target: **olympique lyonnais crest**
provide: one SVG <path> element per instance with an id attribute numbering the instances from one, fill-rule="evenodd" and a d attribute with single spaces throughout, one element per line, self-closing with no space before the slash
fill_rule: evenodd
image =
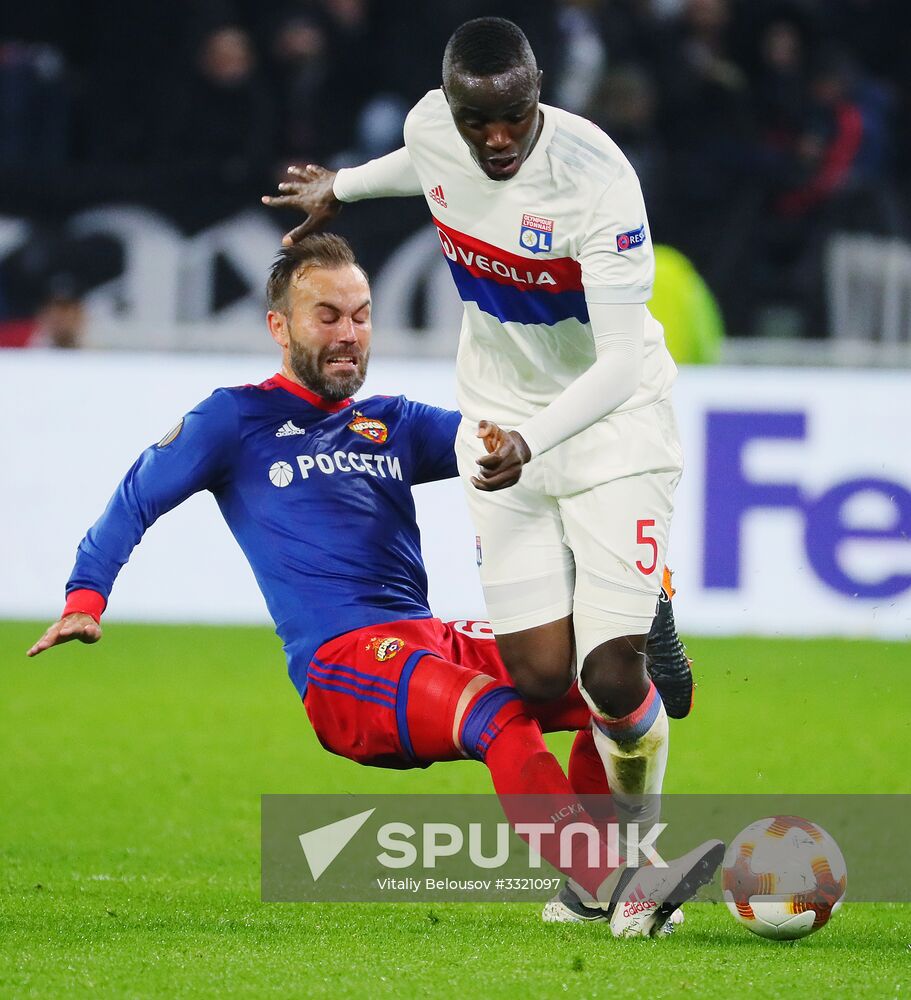
<path id="1" fill-rule="evenodd" d="M 379 420 L 367 417 L 361 411 L 354 411 L 354 418 L 347 426 L 351 430 L 376 444 L 382 444 L 386 442 L 388 437 L 388 428 L 386 424 Z"/>
<path id="2" fill-rule="evenodd" d="M 388 636 L 390 637 L 372 637 L 365 648 L 366 651 L 373 651 L 375 658 L 378 662 L 384 662 L 393 658 L 404 648 L 405 644 L 404 639 Z"/>
<path id="3" fill-rule="evenodd" d="M 550 252 L 552 248 L 552 241 L 554 224 L 553 220 L 524 213 L 520 230 L 519 242 L 523 248 L 534 253 Z"/>

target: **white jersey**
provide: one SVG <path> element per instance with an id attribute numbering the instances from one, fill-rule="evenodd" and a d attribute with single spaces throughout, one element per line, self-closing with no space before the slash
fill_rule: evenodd
<path id="1" fill-rule="evenodd" d="M 465 309 L 457 363 L 459 408 L 471 421 L 486 418 L 512 427 L 537 413 L 594 363 L 595 351 L 586 303 L 646 303 L 650 297 L 654 273 L 654 259 L 643 199 L 636 174 L 616 144 L 590 121 L 542 103 L 543 127 L 535 147 L 514 177 L 496 182 L 484 174 L 456 129 L 442 90 L 430 91 L 410 112 L 405 123 L 405 143 L 439 233 L 440 241 Z M 667 396 L 677 370 L 665 346 L 662 326 L 649 315 L 646 320 L 643 377 L 636 392 L 616 412 L 633 410 Z"/>

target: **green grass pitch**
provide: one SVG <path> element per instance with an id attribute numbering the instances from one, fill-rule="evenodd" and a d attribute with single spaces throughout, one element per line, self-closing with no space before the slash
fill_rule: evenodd
<path id="1" fill-rule="evenodd" d="M 480 792 L 490 790 L 485 768 L 472 762 L 438 765 L 423 772 L 380 772 L 328 756 L 318 745 L 286 676 L 278 641 L 267 629 L 130 626 L 111 623 L 98 647 L 65 646 L 28 661 L 23 652 L 45 627 L 37 623 L 0 623 L 0 997 L 555 997 L 894 997 L 911 992 L 911 906 L 848 904 L 822 932 L 793 945 L 763 942 L 735 924 L 722 906 L 690 905 L 682 931 L 667 941 L 613 941 L 602 927 L 544 926 L 531 904 L 276 905 L 259 902 L 259 795 L 265 792 Z M 668 790 L 703 792 L 911 792 L 907 645 L 855 642 L 693 639 L 700 683 L 695 715 L 673 726 Z M 551 743 L 564 759 L 569 740 L 560 736 Z"/>

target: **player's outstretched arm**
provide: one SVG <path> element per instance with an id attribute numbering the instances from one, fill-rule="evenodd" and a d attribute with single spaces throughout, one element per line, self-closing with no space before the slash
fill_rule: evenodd
<path id="1" fill-rule="evenodd" d="M 262 196 L 262 203 L 270 207 L 291 208 L 304 212 L 307 216 L 306 221 L 286 234 L 281 242 L 288 247 L 308 234 L 325 228 L 340 211 L 342 203 L 335 195 L 333 189 L 336 172 L 314 164 L 309 164 L 303 167 L 289 166 L 288 171 L 290 179 L 278 185 L 281 196 Z"/>
<path id="2" fill-rule="evenodd" d="M 47 649 L 77 639 L 84 643 L 91 644 L 99 641 L 102 635 L 102 628 L 88 613 L 76 612 L 63 617 L 48 628 L 44 635 L 26 652 L 29 657 L 35 656 Z"/>
<path id="3" fill-rule="evenodd" d="M 531 456 L 530 449 L 521 435 L 516 431 L 506 431 L 491 421 L 482 420 L 479 424 L 477 435 L 484 443 L 487 454 L 476 460 L 479 467 L 478 475 L 470 478 L 474 487 L 482 491 L 491 492 L 507 488 L 515 484 L 521 476 L 522 467 L 529 461 Z"/>
<path id="4" fill-rule="evenodd" d="M 302 167 L 288 167 L 291 178 L 278 186 L 282 194 L 275 197 L 265 196 L 261 199 L 266 206 L 291 208 L 305 212 L 308 217 L 306 221 L 285 235 L 282 243 L 291 245 L 310 233 L 325 227 L 338 213 L 342 204 L 361 200 L 390 197 L 408 197 L 422 195 L 423 188 L 405 146 L 390 153 L 361 165 L 334 172 L 313 164 Z"/>
<path id="5" fill-rule="evenodd" d="M 238 408 L 229 393 L 217 390 L 210 397 L 196 406 L 157 444 L 145 449 L 121 481 L 104 511 L 79 544 L 75 564 L 66 588 L 67 598 L 62 615 L 26 653 L 32 657 L 54 646 L 76 639 L 88 644 L 101 639 L 102 629 L 98 623 L 118 574 L 147 530 L 157 519 L 194 494 L 225 480 L 238 440 Z"/>

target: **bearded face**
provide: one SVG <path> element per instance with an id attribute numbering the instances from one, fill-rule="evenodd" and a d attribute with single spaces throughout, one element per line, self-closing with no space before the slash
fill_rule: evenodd
<path id="1" fill-rule="evenodd" d="M 289 364 L 295 376 L 308 389 L 330 402 L 339 402 L 356 394 L 365 382 L 370 348 L 362 349 L 357 343 L 311 347 L 292 338 L 289 345 Z"/>
<path id="2" fill-rule="evenodd" d="M 337 403 L 357 393 L 365 381 L 370 352 L 371 332 L 371 308 L 369 284 L 362 270 L 354 264 L 335 268 L 311 267 L 293 278 L 281 309 L 270 313 L 270 327 L 279 343 L 283 345 L 286 374 L 328 402 Z"/>

